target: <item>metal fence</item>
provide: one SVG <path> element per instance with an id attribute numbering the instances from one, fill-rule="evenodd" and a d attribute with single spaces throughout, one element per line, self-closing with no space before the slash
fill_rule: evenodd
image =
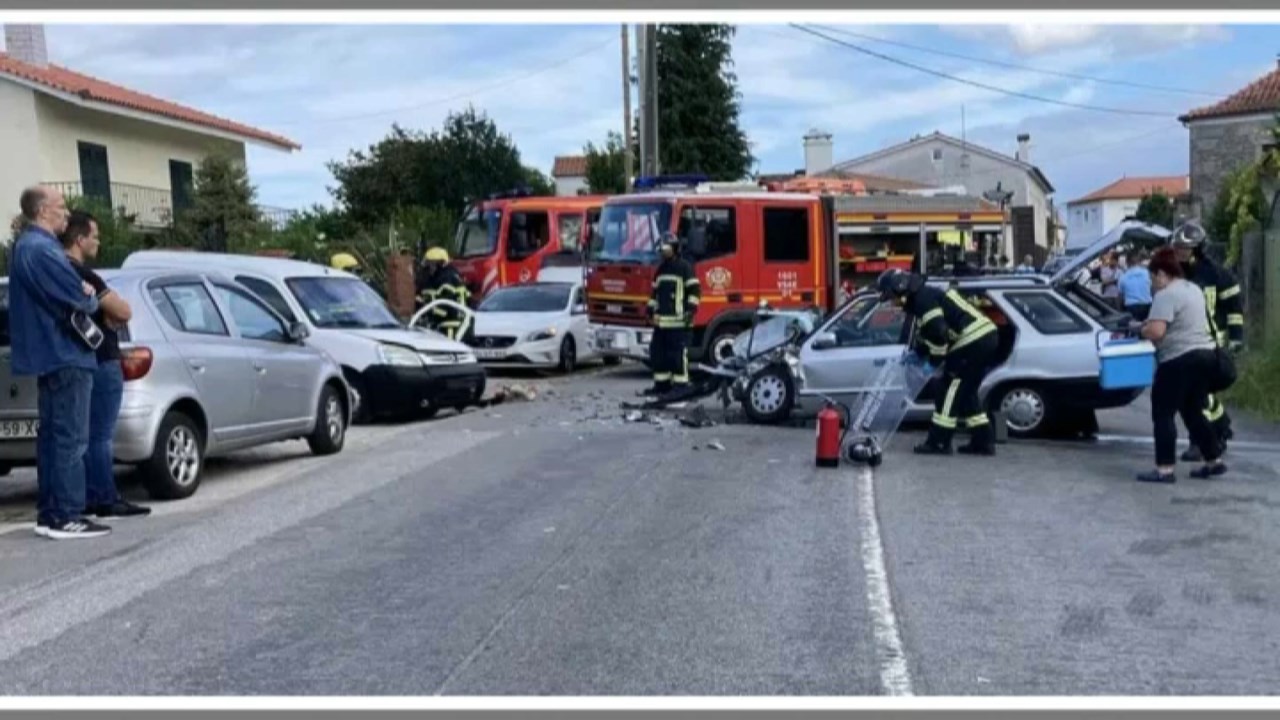
<path id="1" fill-rule="evenodd" d="M 114 210 L 118 214 L 128 219 L 139 228 L 161 228 L 171 226 L 173 219 L 173 197 L 170 190 L 122 183 L 110 183 L 108 187 L 87 192 L 81 182 L 64 181 L 45 184 L 60 191 L 66 198 L 91 197 L 100 201 Z"/>

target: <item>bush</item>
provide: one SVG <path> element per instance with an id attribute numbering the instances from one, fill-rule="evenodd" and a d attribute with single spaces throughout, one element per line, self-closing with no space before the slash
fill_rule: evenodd
<path id="1" fill-rule="evenodd" d="M 1280 422 L 1280 341 L 1273 341 L 1266 347 L 1248 351 L 1239 360 L 1239 376 L 1237 382 L 1224 396 L 1229 404 L 1249 410 L 1268 420 Z"/>

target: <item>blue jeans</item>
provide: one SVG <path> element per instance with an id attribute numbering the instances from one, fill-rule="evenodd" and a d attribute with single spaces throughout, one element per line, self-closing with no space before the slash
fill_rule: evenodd
<path id="1" fill-rule="evenodd" d="M 38 401 L 40 425 L 37 438 L 38 521 L 52 525 L 79 518 L 84 510 L 86 485 L 84 456 L 88 447 L 90 406 L 94 372 L 83 368 L 63 368 L 38 377 Z"/>
<path id="2" fill-rule="evenodd" d="M 102 362 L 94 374 L 90 405 L 88 449 L 85 458 L 86 506 L 112 505 L 120 499 L 114 479 L 113 435 L 117 424 L 122 398 L 124 380 L 120 360 Z"/>

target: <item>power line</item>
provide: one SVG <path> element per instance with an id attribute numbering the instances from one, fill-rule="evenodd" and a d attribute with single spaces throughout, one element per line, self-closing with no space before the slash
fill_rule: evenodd
<path id="1" fill-rule="evenodd" d="M 611 37 L 603 42 L 590 46 L 579 52 L 522 74 L 515 75 L 487 86 L 454 95 L 405 106 L 349 116 L 316 120 L 297 120 L 279 123 L 269 123 L 274 126 L 315 125 L 334 124 L 395 114 L 453 102 L 458 100 L 483 94 L 527 79 L 570 63 L 613 43 L 615 39 Z"/>
<path id="2" fill-rule="evenodd" d="M 820 38 L 863 54 L 938 77 L 982 89 L 1007 95 L 1044 103 L 1111 114 L 1171 118 L 1176 116 L 1165 112 L 1137 110 L 1085 104 L 1045 97 L 1008 89 L 968 79 L 922 66 L 874 51 L 844 40 L 837 39 L 803 26 L 792 23 L 788 25 L 797 30 Z"/>
<path id="3" fill-rule="evenodd" d="M 1225 98 L 1225 94 L 1192 89 L 1153 85 L 1046 69 L 1006 62 L 989 58 L 976 57 L 907 43 L 828 26 L 815 25 L 827 32 L 895 46 L 936 55 L 986 64 L 994 66 L 1077 80 L 1089 81 L 1104 84 L 1170 93 L 1202 96 L 1217 98 Z"/>

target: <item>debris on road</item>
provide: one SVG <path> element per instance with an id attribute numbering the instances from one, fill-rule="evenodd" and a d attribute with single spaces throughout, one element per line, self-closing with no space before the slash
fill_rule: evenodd
<path id="1" fill-rule="evenodd" d="M 700 405 L 696 405 L 682 413 L 679 417 L 679 422 L 686 427 L 695 428 L 703 428 L 712 427 L 716 425 L 715 421 L 711 419 L 704 406 Z"/>
<path id="2" fill-rule="evenodd" d="M 711 442 L 707 443 L 705 447 L 712 450 L 719 451 L 725 451 L 726 447 L 718 440 L 714 440 Z"/>
<path id="3" fill-rule="evenodd" d="M 624 418 L 626 422 L 634 423 L 643 421 L 647 419 L 646 415 L 642 412 L 637 410 L 633 410 L 626 413 Z"/>

